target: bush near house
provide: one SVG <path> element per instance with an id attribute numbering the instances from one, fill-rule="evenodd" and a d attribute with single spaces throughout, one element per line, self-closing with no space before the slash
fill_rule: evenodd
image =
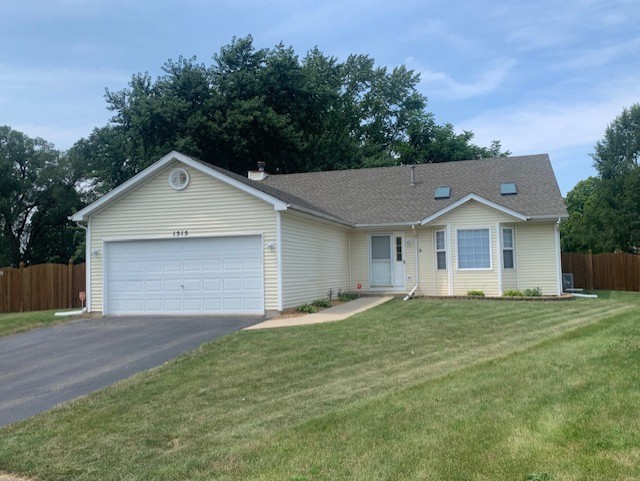
<path id="1" fill-rule="evenodd" d="M 471 290 L 467 292 L 467 296 L 474 297 L 483 297 L 485 296 L 483 291 L 481 290 Z"/>

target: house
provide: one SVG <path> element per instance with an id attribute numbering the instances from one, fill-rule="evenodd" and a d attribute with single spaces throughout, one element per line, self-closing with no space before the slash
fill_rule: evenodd
<path id="1" fill-rule="evenodd" d="M 471 290 L 481 290 L 488 296 L 499 296 L 507 289 L 540 288 L 545 295 L 561 295 L 559 224 L 568 215 L 547 154 L 456 162 L 267 176 L 263 168 L 244 177 L 173 151 L 142 172 L 71 217 L 87 229 L 87 298 L 90 311 L 113 315 L 142 314 L 262 314 L 266 311 L 277 311 L 327 296 L 329 291 L 391 292 L 430 296 L 464 295 Z"/>

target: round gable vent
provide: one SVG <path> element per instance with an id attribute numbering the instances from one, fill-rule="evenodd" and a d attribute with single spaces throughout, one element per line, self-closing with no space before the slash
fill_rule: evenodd
<path id="1" fill-rule="evenodd" d="M 172 170 L 169 176 L 169 183 L 172 188 L 176 190 L 182 190 L 188 186 L 189 180 L 189 174 L 185 169 L 181 168 L 177 168 Z"/>

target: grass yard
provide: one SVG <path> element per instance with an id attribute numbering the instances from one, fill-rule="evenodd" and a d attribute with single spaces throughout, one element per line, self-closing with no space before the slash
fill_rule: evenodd
<path id="1" fill-rule="evenodd" d="M 46 311 L 38 311 L 19 313 L 0 313 L 0 337 L 37 328 L 51 325 L 70 320 L 70 317 L 55 317 L 54 313 L 60 310 L 50 310 Z"/>
<path id="2" fill-rule="evenodd" d="M 640 367 L 640 294 L 606 293 L 601 299 L 563 302 L 443 301 L 430 300 L 394 301 L 342 322 L 273 330 L 246 331 L 227 336 L 162 367 L 141 374 L 91 396 L 0 431 L 0 470 L 47 480 L 277 480 L 300 481 L 333 480 L 631 480 L 640 478 Z"/>

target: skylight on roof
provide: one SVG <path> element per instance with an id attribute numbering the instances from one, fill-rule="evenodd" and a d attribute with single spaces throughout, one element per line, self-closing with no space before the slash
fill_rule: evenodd
<path id="1" fill-rule="evenodd" d="M 434 198 L 437 199 L 445 199 L 450 197 L 451 190 L 451 186 L 440 186 L 435 189 L 435 193 Z"/>
<path id="2" fill-rule="evenodd" d="M 511 182 L 509 183 L 501 183 L 500 186 L 500 191 L 501 195 L 513 195 L 517 194 L 517 188 L 515 183 Z"/>

